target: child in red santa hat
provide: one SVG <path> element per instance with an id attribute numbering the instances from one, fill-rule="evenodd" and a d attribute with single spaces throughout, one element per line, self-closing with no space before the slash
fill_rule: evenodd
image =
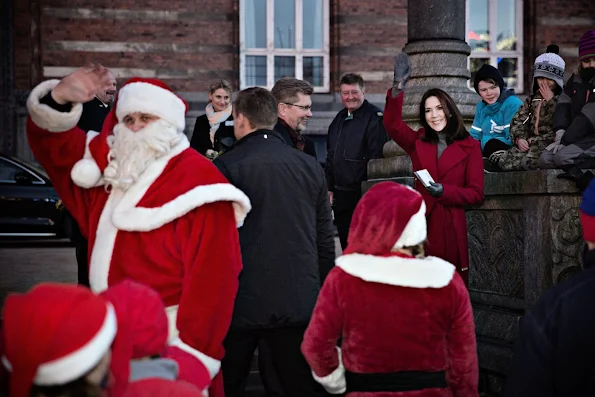
<path id="1" fill-rule="evenodd" d="M 9 390 L 8 395 L 14 397 L 43 396 L 47 397 L 60 396 L 101 396 L 108 385 L 108 379 L 111 356 L 111 346 L 117 332 L 117 321 L 113 306 L 104 299 L 95 295 L 86 288 L 71 285 L 53 284 L 41 284 L 25 294 L 14 294 L 7 297 L 3 310 L 2 342 L 0 346 L 1 359 Z"/>
<path id="2" fill-rule="evenodd" d="M 426 238 L 425 204 L 421 195 L 413 189 L 391 182 L 383 182 L 374 186 L 363 197 L 356 207 L 350 228 L 348 246 L 343 255 L 336 260 L 336 266 L 329 274 L 321 291 L 302 345 L 302 351 L 313 371 L 314 378 L 332 394 L 347 393 L 349 397 L 365 396 L 372 392 L 377 397 L 400 396 L 454 396 L 478 396 L 478 368 L 473 318 L 469 296 L 463 281 L 452 264 L 435 257 L 424 257 L 423 244 Z M 337 348 L 337 341 L 342 336 L 342 349 Z"/>

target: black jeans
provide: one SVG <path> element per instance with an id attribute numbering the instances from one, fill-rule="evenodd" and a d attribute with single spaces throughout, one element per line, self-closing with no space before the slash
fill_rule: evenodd
<path id="1" fill-rule="evenodd" d="M 333 207 L 335 222 L 337 229 L 342 249 L 344 250 L 347 246 L 348 234 L 353 213 L 357 204 L 361 197 L 361 191 L 353 191 L 335 190 L 334 195 L 334 203 Z"/>
<path id="2" fill-rule="evenodd" d="M 511 146 L 497 139 L 490 139 L 484 146 L 484 148 L 482 152 L 483 157 L 488 158 L 495 152 L 498 151 L 503 150 L 507 150 L 511 148 Z"/>
<path id="3" fill-rule="evenodd" d="M 301 352 L 300 348 L 305 330 L 305 326 L 300 327 L 293 327 L 253 330 L 231 328 L 223 342 L 226 353 L 222 363 L 222 370 L 226 397 L 245 397 L 245 388 L 255 350 L 261 340 L 265 341 L 272 359 L 279 382 L 285 395 L 291 397 L 315 397 L 330 396 L 313 378 L 311 370 Z"/>

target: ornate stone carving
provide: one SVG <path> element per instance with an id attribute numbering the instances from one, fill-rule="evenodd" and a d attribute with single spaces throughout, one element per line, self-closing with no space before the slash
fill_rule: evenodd
<path id="1" fill-rule="evenodd" d="M 521 210 L 472 210 L 467 212 L 470 261 L 471 265 L 469 279 L 470 289 L 483 292 L 488 292 L 518 298 L 523 298 L 524 288 L 524 268 L 523 257 L 524 243 L 523 214 Z"/>
<path id="2" fill-rule="evenodd" d="M 579 207 L 581 198 L 580 196 L 567 196 L 565 197 L 552 197 L 551 202 L 551 214 L 552 218 L 551 227 L 552 247 L 551 245 L 552 261 L 553 265 L 552 270 L 552 280 L 556 283 L 560 282 L 572 275 L 582 270 L 582 260 L 581 255 L 584 245 L 578 207 Z"/>

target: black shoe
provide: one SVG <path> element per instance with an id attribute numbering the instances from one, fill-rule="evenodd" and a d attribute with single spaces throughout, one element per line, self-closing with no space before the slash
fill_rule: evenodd
<path id="1" fill-rule="evenodd" d="M 485 173 L 489 173 L 500 172 L 502 171 L 498 165 L 487 158 L 485 156 L 483 159 L 484 171 Z"/>
<path id="2" fill-rule="evenodd" d="M 579 167 L 573 166 L 572 168 L 564 170 L 565 172 L 562 173 L 557 176 L 558 179 L 567 179 L 573 181 L 577 181 L 581 178 L 583 177 L 583 172 Z"/>
<path id="3" fill-rule="evenodd" d="M 583 192 L 585 191 L 591 181 L 595 178 L 595 173 L 594 175 L 591 171 L 587 171 L 583 173 L 583 174 L 580 178 L 576 180 L 576 185 L 579 190 Z"/>

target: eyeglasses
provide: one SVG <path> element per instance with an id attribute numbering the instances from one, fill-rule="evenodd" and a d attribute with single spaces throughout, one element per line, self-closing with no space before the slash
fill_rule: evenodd
<path id="1" fill-rule="evenodd" d="M 290 106 L 294 106 L 299 108 L 306 112 L 311 110 L 312 108 L 312 106 L 307 106 L 282 102 L 285 104 Z"/>

